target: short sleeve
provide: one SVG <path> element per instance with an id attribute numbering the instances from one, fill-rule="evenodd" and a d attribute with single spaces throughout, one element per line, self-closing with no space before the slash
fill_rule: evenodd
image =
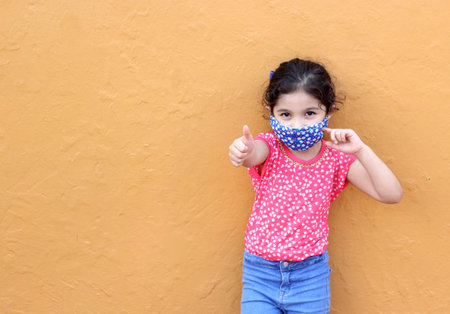
<path id="1" fill-rule="evenodd" d="M 334 201 L 343 190 L 350 183 L 347 179 L 347 175 L 351 164 L 356 160 L 355 156 L 338 151 L 334 150 L 336 164 L 335 167 L 335 172 L 333 180 L 332 190 L 331 197 L 331 201 Z"/>
<path id="2" fill-rule="evenodd" d="M 277 141 L 275 135 L 272 133 L 261 133 L 253 139 L 257 140 L 261 140 L 265 142 L 269 149 L 269 156 L 272 154 L 275 148 L 275 146 L 277 143 Z"/>
<path id="3" fill-rule="evenodd" d="M 269 153 L 265 161 L 262 165 L 258 165 L 248 168 L 249 174 L 251 178 L 253 187 L 256 193 L 258 192 L 261 180 L 265 175 L 270 164 L 275 150 L 276 150 L 275 146 L 277 142 L 275 134 L 271 133 L 261 133 L 253 139 L 260 140 L 266 143 L 269 150 Z"/>

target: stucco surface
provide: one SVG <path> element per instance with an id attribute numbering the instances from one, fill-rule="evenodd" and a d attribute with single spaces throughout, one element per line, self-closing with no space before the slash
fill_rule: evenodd
<path id="1" fill-rule="evenodd" d="M 448 19 L 450 3 L 446 1 L 50 1 L 0 1 L 0 249 L 0 313 L 238 313 L 241 288 L 241 265 L 245 226 L 251 210 L 253 194 L 246 168 L 235 168 L 228 162 L 228 145 L 241 134 L 242 124 L 248 124 L 254 135 L 270 129 L 267 121 L 262 118 L 261 94 L 270 72 L 281 62 L 298 56 L 323 62 L 337 79 L 338 90 L 347 100 L 331 122 L 331 127 L 352 128 L 379 154 L 399 177 L 405 192 L 401 204 L 384 206 L 350 186 L 332 206 L 330 216 L 330 240 L 332 313 L 445 313 L 449 311 L 450 254 L 449 165 L 450 33 Z"/>

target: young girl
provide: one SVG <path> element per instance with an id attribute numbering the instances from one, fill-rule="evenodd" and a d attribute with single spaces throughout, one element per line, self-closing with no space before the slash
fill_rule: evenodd
<path id="1" fill-rule="evenodd" d="M 270 114 L 270 124 L 274 133 L 261 133 L 254 139 L 248 127 L 243 126 L 243 135 L 235 140 L 229 148 L 230 161 L 235 166 L 244 166 L 248 168 L 256 196 L 245 234 L 245 249 L 243 263 L 243 286 L 241 302 L 241 313 L 328 313 L 330 309 L 329 275 L 331 271 L 328 264 L 327 239 L 329 231 L 327 222 L 330 204 L 336 198 L 349 182 L 378 201 L 389 203 L 399 202 L 402 196 L 402 189 L 396 177 L 368 146 L 350 129 L 331 129 L 326 127 L 336 108 L 335 89 L 329 75 L 323 66 L 310 61 L 294 59 L 280 65 L 272 75 L 264 96 L 264 103 Z M 323 131 L 329 134 L 330 141 L 323 141 Z"/>

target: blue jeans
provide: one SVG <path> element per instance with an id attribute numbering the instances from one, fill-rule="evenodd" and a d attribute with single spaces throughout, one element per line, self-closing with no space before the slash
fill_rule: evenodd
<path id="1" fill-rule="evenodd" d="M 243 261 L 243 287 L 241 301 L 241 314 L 258 313 L 256 314 L 289 313 L 329 313 L 330 309 L 330 283 L 329 278 L 331 271 L 328 262 L 329 259 L 327 250 L 321 255 L 310 257 L 300 262 L 280 261 L 271 261 L 249 253 L 245 250 Z"/>

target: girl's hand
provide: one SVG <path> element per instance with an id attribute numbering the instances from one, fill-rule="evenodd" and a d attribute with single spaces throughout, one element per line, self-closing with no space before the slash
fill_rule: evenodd
<path id="1" fill-rule="evenodd" d="M 230 160 L 233 165 L 237 167 L 243 165 L 245 160 L 251 155 L 254 150 L 255 146 L 254 140 L 247 125 L 243 126 L 243 136 L 237 139 L 230 145 L 229 150 L 229 154 Z"/>
<path id="2" fill-rule="evenodd" d="M 401 200 L 403 192 L 400 184 L 398 180 L 392 172 L 382 160 L 365 144 L 361 140 L 353 130 L 347 129 L 338 129 L 322 128 L 326 133 L 330 134 L 331 141 L 325 141 L 326 145 L 343 152 L 354 155 L 357 159 L 350 166 L 347 176 L 347 180 L 361 190 L 377 200 L 386 203 L 396 203 Z"/>
<path id="3" fill-rule="evenodd" d="M 356 155 L 363 149 L 365 145 L 356 133 L 356 132 L 350 129 L 339 129 L 323 128 L 323 130 L 330 135 L 330 141 L 325 141 L 326 145 L 332 148 L 336 149 L 345 153 Z"/>

